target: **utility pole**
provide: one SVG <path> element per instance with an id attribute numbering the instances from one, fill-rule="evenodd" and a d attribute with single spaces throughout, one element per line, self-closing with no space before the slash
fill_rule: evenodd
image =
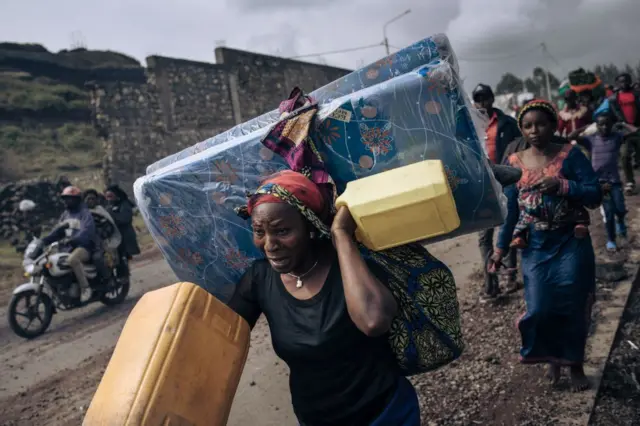
<path id="1" fill-rule="evenodd" d="M 547 96 L 549 101 L 552 101 L 552 97 L 551 90 L 549 72 L 550 74 L 549 67 L 549 62 L 547 59 L 545 66 L 545 76 L 546 86 Z M 541 45 L 542 50 L 545 57 L 548 57 L 548 51 L 546 45 L 546 43 L 542 42 Z"/>
<path id="2" fill-rule="evenodd" d="M 411 9 L 407 9 L 406 11 L 390 20 L 386 22 L 383 26 L 383 43 L 385 47 L 387 56 L 391 55 L 390 54 L 389 44 L 386 30 L 388 25 L 394 22 L 411 13 Z"/>

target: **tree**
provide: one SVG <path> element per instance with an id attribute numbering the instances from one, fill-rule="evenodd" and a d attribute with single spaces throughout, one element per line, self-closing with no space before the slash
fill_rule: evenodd
<path id="1" fill-rule="evenodd" d="M 617 66 L 613 64 L 608 64 L 610 65 L 604 65 L 602 68 L 603 73 L 602 76 L 600 76 L 603 81 L 608 84 L 614 84 L 617 77 L 620 73 L 620 71 Z"/>
<path id="2" fill-rule="evenodd" d="M 594 74 L 599 77 L 606 83 L 604 80 L 604 70 L 602 65 L 597 65 L 593 70 Z"/>
<path id="3" fill-rule="evenodd" d="M 535 81 L 531 78 L 527 78 L 524 82 L 524 87 L 527 92 L 531 92 L 532 93 L 537 97 L 539 97 L 541 93 L 541 87 L 538 82 Z"/>
<path id="4" fill-rule="evenodd" d="M 546 80 L 547 76 L 546 75 L 547 71 L 540 67 L 536 67 L 533 72 L 534 79 L 539 82 L 540 86 L 546 88 Z M 553 73 L 549 72 L 549 80 L 551 89 L 558 89 L 560 86 L 560 81 Z"/>
<path id="5" fill-rule="evenodd" d="M 636 78 L 634 69 L 628 64 L 626 64 L 624 70 L 624 72 L 630 75 L 633 81 L 636 81 Z"/>
<path id="6" fill-rule="evenodd" d="M 499 82 L 496 86 L 496 93 L 499 94 L 518 93 L 523 91 L 524 85 L 523 81 L 514 75 L 510 73 L 504 74 Z"/>

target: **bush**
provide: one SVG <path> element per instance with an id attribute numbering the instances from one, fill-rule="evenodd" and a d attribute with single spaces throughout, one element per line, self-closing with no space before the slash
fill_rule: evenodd
<path id="1" fill-rule="evenodd" d="M 0 73 L 0 108 L 11 110 L 24 109 L 36 111 L 43 109 L 54 109 L 60 111 L 66 111 L 79 108 L 89 108 L 89 95 L 84 91 L 76 87 L 64 84 L 60 84 L 50 80 L 39 78 L 32 80 L 30 76 L 26 75 L 16 75 L 16 73 Z"/>
<path id="2" fill-rule="evenodd" d="M 37 148 L 37 146 L 42 144 L 42 139 L 38 138 L 38 135 L 31 132 L 26 132 L 20 127 L 13 125 L 2 125 L 0 128 L 0 150 L 7 151 L 11 150 L 17 153 L 25 153 Z"/>
<path id="3" fill-rule="evenodd" d="M 59 128 L 58 130 L 60 138 L 64 147 L 70 151 L 92 151 L 101 148 L 101 142 L 97 139 L 93 130 L 88 126 L 84 125 L 80 126 L 72 124 L 66 124 Z"/>
<path id="4" fill-rule="evenodd" d="M 102 148 L 102 143 L 91 126 L 87 124 L 79 124 L 67 123 L 59 127 L 20 127 L 13 125 L 4 125 L 0 126 L 0 149 L 11 150 L 18 154 L 26 154 L 37 155 L 46 150 L 53 150 L 63 157 L 65 153 L 81 151 L 83 152 L 101 150 Z"/>

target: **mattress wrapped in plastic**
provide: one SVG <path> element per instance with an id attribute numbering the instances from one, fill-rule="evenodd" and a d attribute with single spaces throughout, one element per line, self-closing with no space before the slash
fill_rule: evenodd
<path id="1" fill-rule="evenodd" d="M 427 159 L 441 159 L 444 163 L 462 226 L 443 238 L 449 238 L 502 224 L 504 213 L 503 193 L 490 171 L 484 150 L 454 62 L 432 57 L 430 62 L 396 77 L 324 103 L 316 116 L 311 135 L 340 192 L 349 181 Z M 135 196 L 146 223 L 155 240 L 180 280 L 198 283 L 225 303 L 229 299 L 241 274 L 261 254 L 253 245 L 250 223 L 235 214 L 233 209 L 246 203 L 246 192 L 256 190 L 263 179 L 286 167 L 284 160 L 262 145 L 261 141 L 270 127 L 266 126 L 253 132 L 235 137 L 226 137 L 206 148 L 193 149 L 193 155 L 172 162 L 137 180 L 134 187 Z M 394 61 L 406 60 L 394 56 Z"/>
<path id="2" fill-rule="evenodd" d="M 394 54 L 353 72 L 321 88 L 314 91 L 310 94 L 320 104 L 326 103 L 343 96 L 388 80 L 397 76 L 413 70 L 436 59 L 443 59 L 448 61 L 457 74 L 458 64 L 447 37 L 443 34 L 438 34 L 415 43 Z M 146 171 L 147 174 L 206 149 L 216 144 L 257 131 L 276 122 L 281 114 L 274 110 L 234 127 L 227 131 L 158 161 L 149 166 Z"/>

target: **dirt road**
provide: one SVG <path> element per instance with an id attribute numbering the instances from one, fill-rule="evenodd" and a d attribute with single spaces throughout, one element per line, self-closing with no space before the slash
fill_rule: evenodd
<path id="1" fill-rule="evenodd" d="M 130 296 L 124 304 L 114 308 L 108 308 L 97 304 L 88 306 L 80 310 L 56 315 L 48 332 L 38 339 L 27 341 L 14 336 L 5 321 L 7 300 L 2 300 L 0 310 L 0 425 L 79 425 L 97 386 L 130 310 L 144 293 L 176 282 L 176 278 L 164 260 L 156 258 L 133 265 L 133 282 Z M 287 369 L 276 357 L 271 347 L 268 328 L 262 319 L 252 334 L 252 344 L 250 356 L 238 391 L 229 425 L 284 425 L 293 422 L 288 386 Z"/>
<path id="2" fill-rule="evenodd" d="M 164 260 L 156 259 L 134 265 L 132 291 L 126 302 L 115 308 L 92 305 L 77 311 L 56 315 L 48 332 L 36 340 L 26 341 L 15 336 L 6 324 L 6 301 L 0 309 L 0 417 L 3 425 L 76 425 L 80 423 L 106 365 L 129 312 L 145 292 L 173 283 L 177 280 Z M 262 426 L 295 424 L 288 389 L 288 369 L 273 353 L 268 328 L 262 318 L 252 333 L 251 352 L 233 406 L 229 426 L 258 425 Z M 468 276 L 480 265 L 475 235 L 433 245 L 430 250 L 453 269 L 459 283 L 465 283 Z"/>
<path id="3" fill-rule="evenodd" d="M 428 248 L 433 254 L 451 267 L 456 278 L 463 317 L 464 331 L 468 346 L 463 359 L 444 369 L 415 379 L 414 383 L 421 394 L 425 425 L 479 424 L 498 425 L 524 424 L 512 412 L 524 413 L 541 410 L 556 420 L 561 418 L 566 407 L 574 407 L 577 411 L 564 413 L 569 416 L 584 415 L 594 394 L 576 398 L 565 393 L 551 396 L 537 384 L 530 382 L 537 380 L 537 370 L 525 369 L 512 360 L 517 352 L 519 339 L 511 324 L 516 315 L 523 307 L 521 294 L 513 295 L 503 307 L 478 304 L 479 279 L 480 262 L 475 234 L 432 245 Z M 144 292 L 175 282 L 175 278 L 164 260 L 157 259 L 136 264 L 133 270 L 134 282 L 131 295 L 124 305 L 109 309 L 95 304 L 80 311 L 55 316 L 49 332 L 34 341 L 25 341 L 14 336 L 7 327 L 3 318 L 0 322 L 0 425 L 78 425 L 91 399 L 129 312 Z M 288 369 L 273 353 L 266 323 L 262 319 L 254 329 L 249 357 L 233 406 L 229 426 L 246 426 L 295 425 L 288 389 Z M 0 315 L 4 318 L 6 309 L 2 306 Z M 528 398 L 529 393 L 535 394 L 535 399 Z M 533 424 L 559 424 L 547 422 Z M 519 390 L 529 388 L 524 394 Z"/>

